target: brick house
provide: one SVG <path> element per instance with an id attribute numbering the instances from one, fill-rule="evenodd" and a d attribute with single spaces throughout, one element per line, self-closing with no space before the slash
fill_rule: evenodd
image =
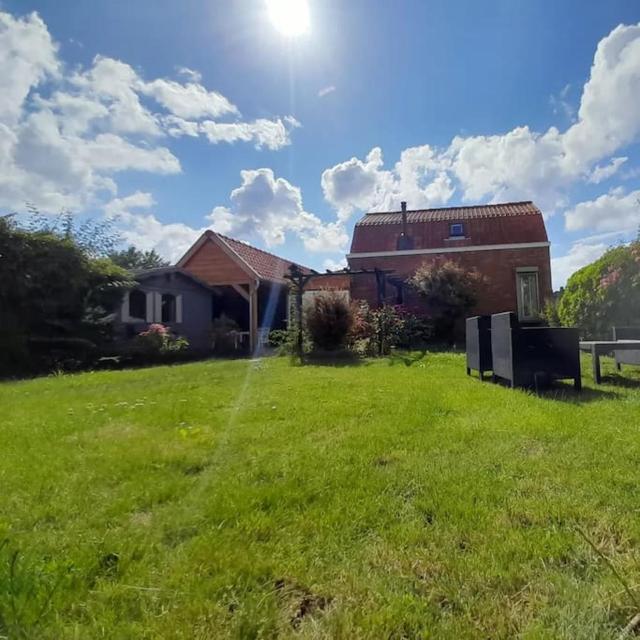
<path id="1" fill-rule="evenodd" d="M 391 303 L 420 304 L 403 284 L 424 262 L 451 260 L 470 270 L 474 268 L 484 277 L 478 295 L 477 314 L 517 311 L 521 321 L 536 321 L 546 298 L 552 295 L 549 243 L 542 214 L 533 203 L 528 201 L 499 204 L 406 211 L 406 204 L 402 202 L 402 211 L 365 214 L 355 225 L 350 253 L 346 256 L 351 270 L 379 268 L 390 271 L 384 300 Z M 375 305 L 379 299 L 375 278 L 370 275 L 354 275 L 351 279 L 351 298 L 364 299 Z"/>

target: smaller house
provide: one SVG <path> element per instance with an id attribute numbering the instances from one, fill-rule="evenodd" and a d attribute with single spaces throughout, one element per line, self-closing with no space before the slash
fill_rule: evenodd
<path id="1" fill-rule="evenodd" d="M 147 328 L 150 323 L 161 323 L 167 326 L 174 332 L 188 339 L 192 349 L 200 351 L 209 349 L 211 341 L 210 335 L 211 327 L 213 289 L 194 275 L 178 267 L 164 267 L 136 273 L 135 278 L 138 283 L 136 287 L 125 294 L 119 315 L 116 320 L 116 331 L 125 338 L 131 338 Z"/>
<path id="2" fill-rule="evenodd" d="M 252 352 L 257 348 L 261 336 L 273 329 L 285 329 L 288 321 L 288 302 L 289 284 L 285 277 L 294 263 L 240 241 L 206 230 L 175 266 L 145 271 L 134 275 L 139 285 L 125 295 L 118 320 L 119 333 L 130 337 L 145 329 L 150 323 L 162 323 L 189 340 L 192 350 L 208 350 L 211 346 L 212 321 L 224 315 L 237 324 L 239 337 L 245 339 Z M 311 272 L 307 267 L 296 265 L 306 273 Z"/>

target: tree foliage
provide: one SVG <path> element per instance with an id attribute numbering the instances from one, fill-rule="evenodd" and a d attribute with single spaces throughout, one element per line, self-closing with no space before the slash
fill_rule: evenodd
<path id="1" fill-rule="evenodd" d="M 51 216 L 40 213 L 36 207 L 28 206 L 30 214 L 23 227 L 26 231 L 51 235 L 69 240 L 86 254 L 93 257 L 107 257 L 112 253 L 116 251 L 116 247 L 121 243 L 121 236 L 114 226 L 114 220 L 110 218 L 98 219 L 88 218 L 79 222 L 77 216 L 66 210 L 55 216 Z"/>
<path id="2" fill-rule="evenodd" d="M 109 254 L 109 258 L 117 265 L 129 271 L 133 271 L 151 269 L 168 266 L 169 262 L 165 260 L 153 249 L 145 251 L 140 250 L 133 246 L 130 246 L 126 249 L 114 251 Z"/>
<path id="3" fill-rule="evenodd" d="M 423 300 L 429 315 L 433 318 L 435 331 L 441 336 L 450 335 L 457 321 L 469 312 L 475 305 L 477 301 L 477 288 L 480 281 L 480 275 L 475 271 L 467 271 L 453 261 L 447 260 L 441 262 L 425 263 L 418 269 L 408 282 L 418 293 Z"/>
<path id="4" fill-rule="evenodd" d="M 566 326 L 576 326 L 580 328 L 584 336 L 595 338 L 610 338 L 612 326 L 638 325 L 640 321 L 640 239 L 628 244 L 609 249 L 602 257 L 573 274 L 569 279 L 558 303 L 558 313 L 561 323 Z"/>
<path id="5" fill-rule="evenodd" d="M 47 344 L 53 348 L 92 346 L 108 336 L 110 316 L 121 301 L 123 290 L 133 284 L 126 271 L 115 265 L 108 258 L 100 257 L 65 229 L 48 227 L 20 228 L 11 216 L 0 217 L 0 350 L 2 357 L 0 368 L 8 373 L 41 366 L 38 361 L 48 356 Z"/>

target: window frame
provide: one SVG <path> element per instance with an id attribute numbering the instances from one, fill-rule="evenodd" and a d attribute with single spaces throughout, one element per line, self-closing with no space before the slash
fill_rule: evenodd
<path id="1" fill-rule="evenodd" d="M 515 279 L 516 286 L 517 308 L 518 320 L 521 322 L 529 322 L 538 321 L 541 316 L 540 283 L 539 272 L 539 268 L 533 266 L 529 267 L 520 267 L 516 268 Z M 522 279 L 527 276 L 533 276 L 535 281 L 535 304 L 536 308 L 533 315 L 524 315 L 524 303 L 522 287 Z"/>
<path id="2" fill-rule="evenodd" d="M 458 239 L 465 238 L 465 232 L 464 223 L 460 222 L 456 222 L 452 223 L 449 223 L 449 238 Z M 461 233 L 454 233 L 454 228 L 459 228 Z"/>

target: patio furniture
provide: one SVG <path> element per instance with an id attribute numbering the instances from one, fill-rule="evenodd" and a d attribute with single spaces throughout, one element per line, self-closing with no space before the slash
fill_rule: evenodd
<path id="1" fill-rule="evenodd" d="M 614 354 L 616 369 L 620 372 L 622 364 L 628 364 L 640 366 L 640 346 L 637 350 L 614 350 Z M 640 340 L 640 327 L 613 327 L 613 340 L 617 341 L 622 340 Z"/>
<path id="2" fill-rule="evenodd" d="M 478 370 L 480 379 L 484 380 L 484 371 L 492 371 L 491 334 L 491 316 L 474 316 L 466 319 L 466 353 L 467 375 L 471 375 L 471 370 Z"/>
<path id="3" fill-rule="evenodd" d="M 524 327 L 519 324 L 516 314 L 509 312 L 491 315 L 491 334 L 493 377 L 509 381 L 511 387 L 539 388 L 543 384 L 559 379 L 573 379 L 575 390 L 581 390 L 581 379 L 578 330 L 574 328 L 536 327 Z"/>
<path id="4" fill-rule="evenodd" d="M 636 352 L 640 353 L 640 340 L 617 340 L 615 341 L 581 341 L 579 344 L 580 349 L 591 353 L 593 366 L 593 377 L 596 384 L 601 384 L 601 377 L 600 356 L 614 352 Z"/>

